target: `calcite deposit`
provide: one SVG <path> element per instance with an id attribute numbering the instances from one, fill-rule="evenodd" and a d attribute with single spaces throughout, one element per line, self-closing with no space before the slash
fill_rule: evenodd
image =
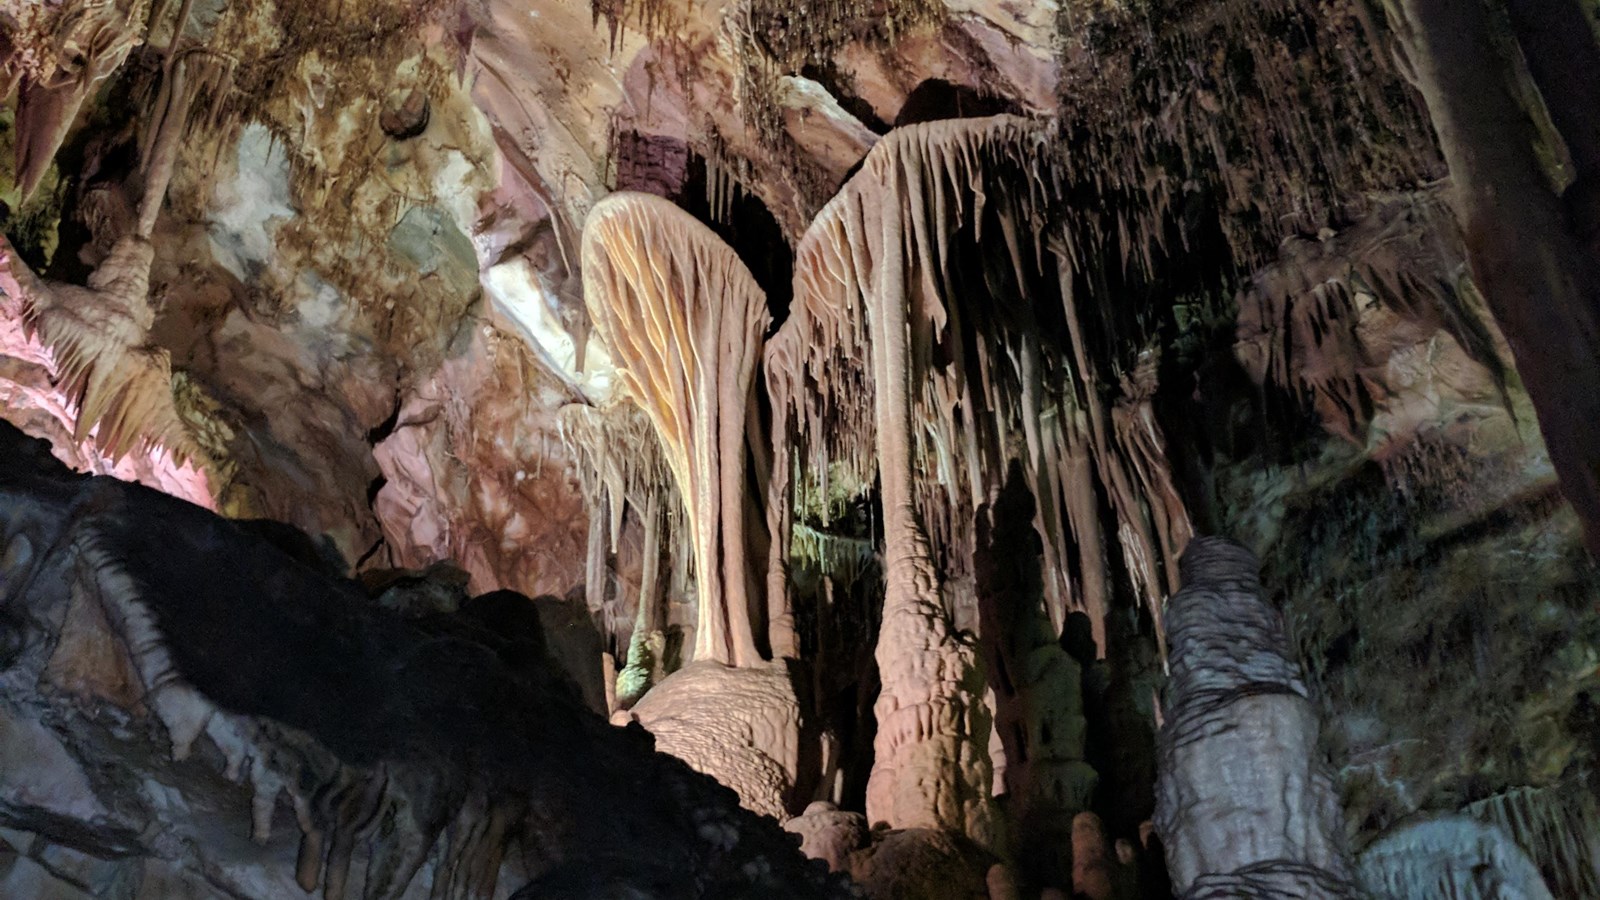
<path id="1" fill-rule="evenodd" d="M 1287 656 L 1287 641 L 1280 619 L 1261 597 L 1254 556 L 1246 549 L 1223 539 L 1205 538 L 1193 541 L 1182 559 L 1183 588 L 1172 599 L 1167 620 L 1171 652 L 1159 744 L 1163 767 L 1157 783 L 1156 830 L 1162 840 L 1173 885 L 1180 896 L 1352 896 L 1349 868 L 1331 776 L 1319 756 L 1316 718 L 1299 669 Z"/>
<path id="2" fill-rule="evenodd" d="M 1282 896 L 1600 896 L 1600 300 L 1600 39 L 1588 0 L 1047 0 L 590 0 L 0 0 L 0 579 L 0 897 L 658 897 L 863 896 L 899 900 Z"/>

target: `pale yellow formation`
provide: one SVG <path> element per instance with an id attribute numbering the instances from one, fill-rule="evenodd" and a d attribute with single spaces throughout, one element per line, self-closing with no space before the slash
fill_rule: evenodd
<path id="1" fill-rule="evenodd" d="M 711 231 L 671 203 L 650 195 L 617 192 L 596 205 L 585 225 L 582 256 L 585 300 L 594 325 L 615 356 L 622 384 L 652 421 L 683 499 L 694 544 L 698 614 L 694 658 L 747 666 L 760 660 L 749 608 L 753 584 L 745 547 L 746 416 L 764 332 L 770 321 L 763 292 L 736 254 Z"/>

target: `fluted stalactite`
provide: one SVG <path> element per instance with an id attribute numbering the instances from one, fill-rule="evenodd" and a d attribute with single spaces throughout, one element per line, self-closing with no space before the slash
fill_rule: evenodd
<path id="1" fill-rule="evenodd" d="M 768 313 L 764 294 L 734 252 L 704 225 L 666 201 L 650 195 L 618 193 L 596 205 L 585 227 L 583 246 L 585 297 L 594 324 L 619 362 L 619 374 L 630 395 L 649 415 L 684 502 L 694 548 L 698 614 L 694 656 L 733 665 L 751 665 L 760 661 L 750 600 L 760 588 L 748 560 L 746 541 L 746 413 Z"/>
<path id="2" fill-rule="evenodd" d="M 1167 471 L 1160 435 L 1148 410 L 1154 370 L 1130 381 L 1122 412 L 1110 409 L 1095 340 L 1080 321 L 1071 233 L 1056 221 L 1064 190 L 1046 122 L 1003 116 L 916 124 L 892 132 L 868 155 L 861 170 L 822 211 L 797 248 L 794 303 L 789 320 L 768 345 L 766 367 L 778 453 L 792 452 L 805 473 L 790 487 L 796 511 L 825 527 L 841 492 L 878 482 L 887 590 L 877 655 L 885 688 L 878 701 L 879 732 L 868 816 L 895 824 L 951 826 L 979 836 L 988 790 L 980 782 L 987 725 L 968 684 L 977 663 L 953 617 L 971 614 L 977 512 L 1000 487 L 1010 459 L 1018 460 L 1025 490 L 1039 498 L 1032 523 L 1043 538 L 1044 579 L 1037 602 L 1055 634 L 1071 611 L 1089 612 L 1102 650 L 1113 584 L 1103 560 L 1107 553 L 1121 553 L 1131 592 L 1159 623 L 1160 600 L 1175 586 L 1173 559 L 1189 536 L 1188 518 Z M 793 547 L 794 526 L 774 523 L 775 547 Z M 1115 527 L 1101 528 L 1101 496 L 1109 497 Z M 943 774 L 915 772 L 942 757 Z M 956 741 L 941 751 L 912 749 L 941 742 Z"/>
<path id="3" fill-rule="evenodd" d="M 1289 658 L 1282 620 L 1261 597 L 1255 557 L 1243 547 L 1221 538 L 1198 538 L 1190 543 L 1180 563 L 1184 587 L 1170 601 L 1167 613 L 1170 673 L 1158 739 L 1160 758 L 1155 825 L 1162 840 L 1174 888 L 1185 899 L 1248 895 L 1270 898 L 1354 896 L 1343 846 L 1342 816 L 1329 772 L 1319 756 L 1317 713 L 1308 696 L 1300 666 Z"/>

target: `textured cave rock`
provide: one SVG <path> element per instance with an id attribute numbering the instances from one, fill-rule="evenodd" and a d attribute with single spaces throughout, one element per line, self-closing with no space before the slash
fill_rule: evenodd
<path id="1" fill-rule="evenodd" d="M 529 594 L 563 594 L 583 581 L 583 532 L 589 515 L 571 473 L 555 410 L 566 398 L 555 378 L 535 364 L 518 340 L 483 320 L 470 320 L 457 353 L 403 399 L 373 453 L 381 478 L 371 508 L 384 533 L 383 564 L 418 569 L 442 560 L 454 561 L 468 572 L 475 593 L 506 587 Z"/>
<path id="2" fill-rule="evenodd" d="M 830 801 L 814 801 L 807 805 L 803 813 L 782 823 L 784 830 L 801 836 L 801 851 L 809 858 L 825 861 L 832 872 L 843 870 L 851 853 L 865 845 L 870 837 L 865 816 L 860 813 L 841 810 Z"/>
<path id="3" fill-rule="evenodd" d="M 620 888 L 674 896 L 828 896 L 836 893 L 774 824 L 738 810 L 731 793 L 650 748 L 641 731 L 614 729 L 588 710 L 544 655 L 536 615 L 523 633 L 501 605 L 468 603 L 460 615 L 401 619 L 368 600 L 351 584 L 320 574 L 211 513 L 140 486 L 67 472 L 41 444 L 3 426 L 4 492 L 7 759 L 6 843 L 31 861 L 6 876 L 43 879 L 37 867 L 96 885 L 145 880 L 145 890 L 217 890 L 237 896 L 271 897 L 320 888 L 322 896 L 408 897 L 427 881 L 446 896 L 491 897 L 503 870 L 529 883 L 522 896 L 610 896 Z"/>
<path id="4" fill-rule="evenodd" d="M 1600 378 L 1592 362 L 1600 353 L 1600 272 L 1588 235 L 1569 219 L 1540 154 L 1542 139 L 1519 94 L 1516 53 L 1543 50 L 1538 41 L 1505 53 L 1500 20 L 1481 5 L 1456 10 L 1436 0 L 1408 0 L 1389 9 L 1452 177 L 1451 200 L 1464 236 L 1470 271 L 1505 333 L 1537 413 L 1565 496 L 1582 522 L 1589 552 L 1600 555 L 1600 465 L 1588 425 L 1600 417 Z M 1563 87 L 1549 77 L 1550 59 L 1533 68 L 1533 82 L 1545 93 L 1544 110 L 1553 123 L 1554 139 L 1568 147 L 1586 177 L 1594 138 L 1567 111 L 1584 106 L 1583 92 Z M 1512 31 L 1517 38 L 1528 39 L 1527 8 L 1516 3 Z M 1569 62 L 1574 66 L 1595 56 L 1594 41 L 1579 41 L 1588 50 Z M 1588 21 L 1584 13 L 1573 10 L 1568 18 Z"/>
<path id="5" fill-rule="evenodd" d="M 1459 232 L 1437 190 L 1392 198 L 1346 230 L 1284 242 L 1277 261 L 1257 272 L 1239 300 L 1235 352 L 1251 379 L 1293 393 L 1335 435 L 1367 448 L 1379 460 L 1399 453 L 1420 434 L 1490 453 L 1521 441 L 1507 376 L 1509 352 L 1472 286 L 1460 278 L 1464 252 Z"/>
<path id="6" fill-rule="evenodd" d="M 24 0 L 11 0 L 0 9 L 7 18 L 9 51 L 0 62 L 0 84 L 9 96 L 13 88 L 17 91 L 16 124 L 16 182 L 24 199 L 37 188 L 83 106 L 96 87 L 122 64 L 131 50 L 141 42 L 141 4 L 127 0 L 109 3 L 35 3 Z"/>
<path id="7" fill-rule="evenodd" d="M 1480 898 L 1522 898 L 1542 900 L 1553 896 L 1534 864 L 1502 829 L 1461 817 L 1440 817 L 1412 822 L 1391 831 L 1364 849 L 1357 860 L 1356 874 L 1362 887 L 1372 895 L 1392 898 L 1435 897 L 1445 900 Z"/>
<path id="8" fill-rule="evenodd" d="M 1317 744 L 1318 722 L 1298 665 L 1289 658 L 1281 619 L 1261 598 L 1255 557 L 1246 549 L 1225 539 L 1205 538 L 1192 541 L 1182 560 L 1184 588 L 1170 600 L 1168 612 L 1170 671 L 1159 738 L 1161 760 L 1155 819 L 1175 889 L 1182 898 L 1256 895 L 1262 897 L 1353 896 L 1337 797 Z"/>
<path id="9" fill-rule="evenodd" d="M 996 783 L 1003 786 L 1015 836 L 1009 844 L 1032 884 L 1072 887 L 1080 881 L 1079 870 L 1094 865 L 1079 853 L 1080 816 L 1089 806 L 1099 777 L 1085 759 L 1085 732 L 1079 664 L 1061 646 L 1045 612 L 1040 564 L 1041 541 L 1034 529 L 1035 505 L 1017 465 L 1012 466 L 1005 486 L 980 512 L 975 568 L 983 648 L 989 670 L 997 673 L 993 683 L 994 729 L 1001 751 L 994 756 Z M 1109 851 L 1101 834 L 1101 851 Z"/>
<path id="10" fill-rule="evenodd" d="M 736 790 L 743 807 L 781 822 L 788 818 L 803 763 L 811 764 L 817 750 L 801 746 L 802 730 L 801 712 L 787 667 L 781 663 L 732 668 L 713 661 L 696 661 L 666 677 L 651 689 L 620 718 L 640 723 L 654 738 L 658 750 L 682 759 L 695 769 Z"/>
<path id="11" fill-rule="evenodd" d="M 700 3 L 671 0 L 307 0 L 273 5 L 159 0 L 0 0 L 0 264 L 0 411 L 74 469 L 135 480 L 234 517 L 283 519 L 310 534 L 242 521 L 236 528 L 291 555 L 362 612 L 332 632 L 410 660 L 406 634 L 486 645 L 510 669 L 548 654 L 583 688 L 583 705 L 651 718 L 660 742 L 779 818 L 828 796 L 785 824 L 809 854 L 860 876 L 874 896 L 1165 896 L 1154 853 L 1132 849 L 1151 810 L 1158 704 L 1181 555 L 1195 528 L 1237 536 L 1263 559 L 1262 594 L 1283 599 L 1284 634 L 1305 674 L 1247 690 L 1227 709 L 1283 727 L 1246 789 L 1191 778 L 1234 803 L 1328 751 L 1345 822 L 1285 829 L 1277 812 L 1212 825 L 1205 849 L 1237 855 L 1272 838 L 1326 868 L 1318 840 L 1364 848 L 1355 880 L 1415 896 L 1538 893 L 1530 864 L 1556 897 L 1598 895 L 1592 773 L 1600 753 L 1600 579 L 1580 540 L 1592 510 L 1592 311 L 1595 175 L 1589 3 L 1491 0 L 1465 17 L 1449 3 L 932 0 Z M 36 690 L 0 724 L 0 811 L 27 805 L 28 827 L 0 826 L 0 895 L 216 895 L 298 896 L 286 800 L 268 846 L 248 844 L 248 793 L 217 774 L 240 749 L 229 729 L 283 732 L 252 744 L 359 775 L 324 811 L 360 819 L 371 767 L 231 708 L 211 715 L 184 762 L 167 761 L 162 713 L 184 737 L 204 711 L 145 687 L 114 616 L 82 578 L 44 627 L 0 611 L 0 659 L 27 652 L 25 634 L 62 634 Z M 776 323 L 790 291 L 767 284 L 755 252 L 797 263 L 788 317 L 726 424 L 749 449 L 701 456 L 745 509 L 692 528 L 661 437 L 624 397 L 623 359 L 585 303 L 582 225 L 594 210 L 637 202 L 699 218 L 756 277 Z M 544 843 L 560 862 L 510 842 L 497 894 L 538 878 L 523 896 L 750 895 L 748 874 L 683 888 L 721 829 L 675 842 L 592 822 L 652 803 L 684 770 L 631 749 L 586 754 L 629 780 L 553 765 L 553 818 L 585 823 Z M 1194 879 L 1193 896 L 1337 893 L 1312 870 L 1274 864 Z M 727 599 L 749 673 L 680 668 Z M 548 698 L 500 689 L 449 693 L 518 736 Z M 692 536 L 720 528 L 749 538 L 734 591 L 718 590 Z M 393 587 L 394 567 L 466 574 L 467 589 L 397 591 L 372 606 L 334 574 Z M 405 679 L 374 709 L 411 708 L 454 674 Z M 459 841 L 521 812 L 463 806 Z M 34 542 L 0 547 L 0 584 L 44 550 Z M 719 358 L 759 359 L 760 339 L 731 339 Z M 498 770 L 430 761 L 394 771 Z M 625 862 L 630 838 L 667 855 Z M 347 895 L 366 878 L 358 849 Z"/>

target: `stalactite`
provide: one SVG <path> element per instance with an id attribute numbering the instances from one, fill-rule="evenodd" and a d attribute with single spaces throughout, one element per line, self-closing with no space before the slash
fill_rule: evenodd
<path id="1" fill-rule="evenodd" d="M 1159 624 L 1160 600 L 1176 585 L 1172 562 L 1189 535 L 1188 519 L 1167 472 L 1160 434 L 1148 409 L 1153 368 L 1131 382 L 1120 412 L 1111 412 L 1074 303 L 1072 234 L 1052 218 L 1066 196 L 1048 124 L 1004 117 L 919 124 L 892 132 L 868 155 L 861 170 L 823 210 L 797 248 L 794 304 L 788 321 L 770 343 L 765 362 L 778 448 L 793 448 L 798 476 L 792 495 L 797 516 L 826 519 L 840 494 L 830 483 L 881 485 L 887 591 L 878 655 L 886 689 L 880 700 L 878 762 L 868 802 L 888 810 L 896 768 L 911 765 L 894 759 L 942 729 L 973 735 L 975 699 L 952 694 L 943 698 L 892 684 L 897 667 L 950 669 L 946 683 L 963 683 L 974 660 L 945 619 L 951 608 L 972 602 L 952 592 L 972 579 L 975 516 L 1013 457 L 1021 462 L 1028 490 L 1041 500 L 1035 523 L 1044 538 L 1049 568 L 1045 607 L 1058 631 L 1069 609 L 1090 609 L 1102 651 L 1110 585 L 1102 559 L 1114 539 L 1133 574 L 1136 594 Z M 977 772 L 952 770 L 928 778 L 921 801 L 937 806 L 940 791 L 968 792 L 967 815 L 979 816 L 985 789 L 952 787 Z M 916 810 L 910 796 L 894 824 L 936 822 L 971 829 L 949 810 Z M 1101 532 L 1097 496 L 1110 495 L 1118 531 Z M 966 750 L 945 748 L 946 759 L 968 759 Z M 910 714 L 934 724 L 897 725 Z"/>
<path id="2" fill-rule="evenodd" d="M 90 277 L 86 287 L 44 284 L 32 275 L 8 243 L 0 241 L 0 289 L 22 300 L 27 323 L 57 355 L 59 379 L 80 407 L 75 438 L 82 441 L 94 430 L 97 441 L 112 460 L 145 446 L 165 446 L 180 459 L 203 460 L 203 454 L 189 436 L 174 403 L 169 355 L 148 341 L 155 314 L 149 303 L 149 275 L 155 253 L 150 240 L 176 166 L 181 141 L 201 115 L 210 120 L 226 90 L 232 66 L 225 58 L 197 49 L 170 60 L 140 148 L 144 188 L 133 233 L 118 237 L 111 252 Z M 135 23 L 143 24 L 144 4 L 128 6 L 101 4 L 63 15 L 64 54 L 87 40 L 85 69 L 79 79 L 49 88 L 67 97 L 62 135 L 89 88 L 118 65 L 140 33 Z M 18 161 L 24 195 L 50 160 L 31 156 Z M 60 135 L 49 138 L 48 154 L 53 154 Z M 23 150 L 39 142 L 30 139 L 18 143 Z"/>
<path id="3" fill-rule="evenodd" d="M 1376 200 L 1368 216 L 1339 233 L 1328 232 L 1318 239 L 1295 238 L 1282 243 L 1277 261 L 1257 271 L 1237 297 L 1236 356 L 1252 379 L 1287 393 L 1296 404 L 1317 415 L 1328 432 L 1364 447 L 1374 418 L 1392 403 L 1393 378 L 1385 377 L 1394 334 L 1444 332 L 1487 374 L 1507 407 L 1508 361 L 1480 300 L 1460 275 L 1466 262 L 1462 236 L 1439 189 Z M 1403 327 L 1373 328 L 1379 316 L 1399 319 Z"/>
<path id="4" fill-rule="evenodd" d="M 758 586 L 746 558 L 746 412 L 763 333 L 769 321 L 764 294 L 732 250 L 708 229 L 670 203 L 650 195 L 618 193 L 595 205 L 584 230 L 583 265 L 586 302 L 596 327 L 619 362 L 619 378 L 652 421 L 685 504 L 695 550 L 698 608 L 694 658 L 748 666 L 760 661 L 749 603 Z"/>
<path id="5" fill-rule="evenodd" d="M 0 16 L 11 29 L 11 41 L 18 49 L 5 63 L 18 87 L 15 127 L 16 183 L 25 202 L 37 188 L 86 101 L 101 82 L 119 68 L 132 49 L 143 41 L 143 28 L 148 10 L 148 0 L 120 0 L 113 2 L 82 0 L 56 4 L 25 0 L 0 1 Z"/>
<path id="6" fill-rule="evenodd" d="M 1135 593 L 1159 623 L 1161 598 L 1175 588 L 1175 560 L 1190 530 L 1161 456 L 1161 439 L 1153 420 L 1134 400 L 1127 428 L 1114 427 L 1074 294 L 1073 233 L 1049 222 L 1065 195 L 1045 125 L 1000 117 L 987 126 L 952 125 L 889 146 L 907 172 L 905 192 L 913 208 L 905 224 L 917 286 L 913 324 L 917 470 L 930 475 L 916 480 L 917 503 L 943 575 L 956 580 L 971 572 L 971 517 L 1017 441 L 1030 488 L 1041 500 L 1037 524 L 1046 541 L 1048 609 L 1058 628 L 1069 610 L 1088 611 L 1102 652 L 1109 585 L 1103 558 L 1114 541 L 1135 581 Z M 857 481 L 869 481 L 877 460 L 865 403 L 874 389 L 860 306 L 838 298 L 847 262 L 831 261 L 839 276 L 797 267 L 796 310 L 768 353 L 768 383 L 777 405 L 792 404 L 788 433 L 816 473 L 838 463 Z M 963 241 L 984 241 L 986 231 L 993 248 L 975 274 L 958 271 L 973 264 Z M 1108 535 L 1100 529 L 1097 490 L 1109 495 L 1118 527 Z M 996 297 L 996 310 L 957 297 L 976 292 Z M 1039 341 L 1064 329 L 1071 338 L 1064 345 Z M 984 136 L 965 146 L 955 135 L 965 129 Z M 796 485 L 798 496 L 817 488 Z M 1049 306 L 1059 290 L 1061 306 Z"/>
<path id="7" fill-rule="evenodd" d="M 173 401 L 170 362 L 167 352 L 147 344 L 154 313 L 147 302 L 153 247 L 145 237 L 135 234 L 122 237 L 84 286 L 44 283 L 34 276 L 7 241 L 0 237 L 0 290 L 22 301 L 25 321 L 54 352 L 59 383 L 78 407 L 75 440 L 84 441 L 91 436 L 108 458 L 116 460 L 136 450 L 160 446 L 172 452 L 179 461 L 205 459 L 189 437 Z"/>
<path id="8" fill-rule="evenodd" d="M 1078 241 L 1087 254 L 1117 254 L 1131 267 L 1151 271 L 1159 259 L 1185 253 L 1189 232 L 1171 227 L 1195 199 L 1209 194 L 1237 261 L 1247 266 L 1268 259 L 1283 235 L 1312 233 L 1345 217 L 1367 192 L 1410 187 L 1442 172 L 1423 109 L 1389 60 L 1393 37 L 1379 28 L 1365 3 L 1314 3 L 1309 0 L 1231 1 L 1196 5 L 1159 0 L 1135 4 L 1061 3 L 1058 26 L 1063 39 L 1060 129 L 1071 150 L 1063 161 L 1069 181 L 1080 186 Z"/>
<path id="9" fill-rule="evenodd" d="M 590 614 L 598 618 L 606 635 L 617 635 L 627 629 L 627 624 L 614 620 L 618 613 L 608 601 L 611 576 L 607 559 L 617 552 L 623 512 L 629 508 L 646 524 L 644 548 L 646 567 L 641 585 L 640 608 L 635 610 L 628 663 L 632 664 L 632 643 L 649 638 L 635 629 L 640 619 L 648 619 L 653 630 L 660 627 L 659 611 L 667 596 L 679 596 L 685 585 L 676 581 L 664 590 L 658 578 L 653 586 L 648 573 L 649 558 L 666 552 L 674 571 L 686 570 L 693 555 L 670 537 L 688 533 L 683 502 L 679 499 L 670 470 L 649 419 L 633 404 L 617 404 L 605 409 L 575 404 L 564 407 L 558 413 L 559 435 L 575 461 L 580 489 L 591 515 L 586 566 L 586 601 Z M 636 671 L 618 677 L 636 678 Z M 653 533 L 648 524 L 653 520 L 657 523 Z"/>

